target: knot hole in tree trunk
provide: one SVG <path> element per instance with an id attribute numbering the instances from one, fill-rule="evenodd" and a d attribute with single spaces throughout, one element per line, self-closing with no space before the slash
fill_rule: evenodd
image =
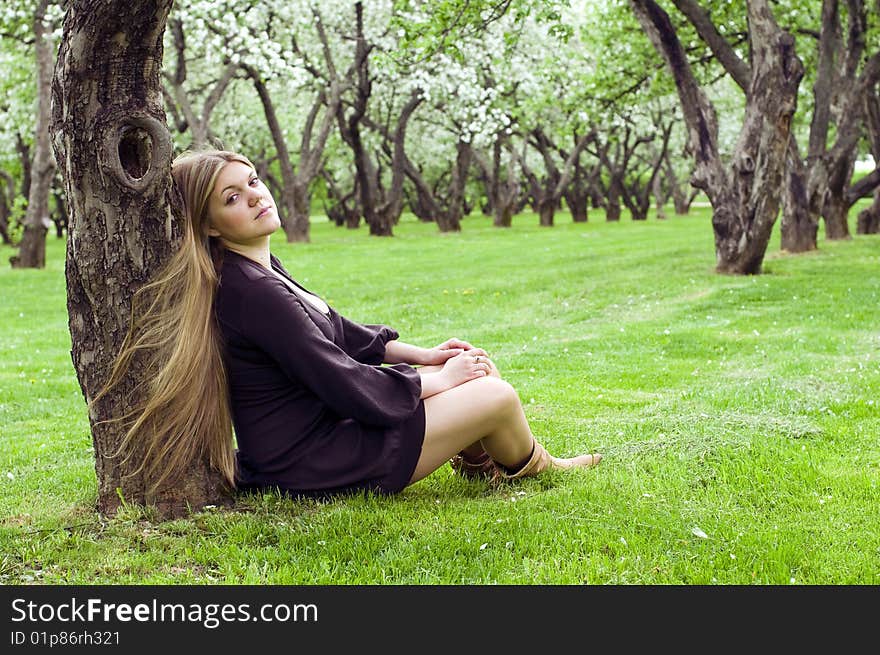
<path id="1" fill-rule="evenodd" d="M 105 155 L 113 174 L 122 185 L 136 191 L 143 191 L 151 185 L 160 171 L 165 171 L 172 152 L 170 137 L 167 128 L 163 123 L 148 115 L 126 117 L 116 130 L 111 130 L 105 145 Z"/>

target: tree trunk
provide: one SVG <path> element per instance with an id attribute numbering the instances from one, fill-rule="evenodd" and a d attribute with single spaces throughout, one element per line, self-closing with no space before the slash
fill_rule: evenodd
<path id="1" fill-rule="evenodd" d="M 461 230 L 460 222 L 465 210 L 465 188 L 472 155 L 472 150 L 469 143 L 459 140 L 456 149 L 456 160 L 450 180 L 447 207 L 438 217 L 438 226 L 442 232 L 457 232 Z"/>
<path id="2" fill-rule="evenodd" d="M 721 157 L 718 148 L 718 125 L 714 108 L 696 81 L 670 18 L 654 0 L 629 0 L 639 21 L 672 73 L 688 128 L 689 146 L 697 162 L 691 184 L 706 191 L 712 204 L 717 273 L 760 274 L 772 228 L 778 216 L 780 194 L 789 142 L 791 119 L 796 107 L 798 87 L 803 76 L 803 65 L 794 52 L 794 39 L 776 25 L 767 0 L 748 0 L 749 35 L 752 55 L 745 116 L 739 139 L 728 165 Z"/>
<path id="3" fill-rule="evenodd" d="M 513 156 L 508 163 L 508 171 L 506 181 L 498 180 L 497 193 L 494 203 L 494 212 L 493 225 L 496 227 L 503 227 L 508 228 L 512 226 L 512 217 L 515 212 L 515 207 L 519 190 L 519 185 L 516 177 Z"/>
<path id="4" fill-rule="evenodd" d="M 616 179 L 611 179 L 605 201 L 606 217 L 606 222 L 616 222 L 620 221 L 622 211 L 621 207 L 619 183 Z"/>
<path id="5" fill-rule="evenodd" d="M 309 242 L 309 199 L 306 190 L 297 181 L 286 140 L 267 87 L 259 71 L 249 64 L 240 64 L 253 83 L 263 106 L 265 116 L 278 156 L 283 185 L 281 193 L 279 211 L 282 216 L 282 227 L 289 242 Z"/>
<path id="6" fill-rule="evenodd" d="M 12 241 L 9 232 L 10 227 L 9 222 L 11 216 L 13 199 L 15 190 L 13 177 L 5 171 L 0 170 L 0 236 L 4 245 L 12 245 Z"/>
<path id="7" fill-rule="evenodd" d="M 37 69 L 37 98 L 38 102 L 35 135 L 34 159 L 32 166 L 33 178 L 30 185 L 28 197 L 28 204 L 23 224 L 24 228 L 18 254 L 10 259 L 13 268 L 45 268 L 46 235 L 51 223 L 49 216 L 49 201 L 50 189 L 55 170 L 55 161 L 52 154 L 49 136 L 49 123 L 51 107 L 52 59 L 49 36 L 44 21 L 48 0 L 40 0 L 36 9 L 33 27 Z"/>
<path id="8" fill-rule="evenodd" d="M 783 210 L 781 222 L 781 250 L 793 253 L 807 252 L 816 249 L 819 217 L 817 212 L 812 211 L 808 188 L 807 172 L 793 139 L 789 147 L 783 202 Z"/>
<path id="9" fill-rule="evenodd" d="M 131 299 L 136 289 L 153 276 L 179 244 L 181 212 L 170 174 L 172 143 L 165 121 L 159 77 L 162 63 L 164 26 L 172 0 L 131 0 L 125 3 L 97 3 L 92 0 L 71 0 L 67 13 L 53 84 L 52 135 L 56 160 L 60 163 L 69 205 L 69 232 L 66 263 L 67 299 L 73 362 L 85 400 L 89 402 L 104 385 L 129 326 Z M 132 474 L 140 462 L 114 457 L 123 435 L 119 423 L 100 423 L 107 418 L 124 414 L 145 385 L 145 372 L 135 364 L 119 385 L 94 405 L 89 416 L 96 459 L 99 512 L 111 516 L 123 502 L 154 505 L 162 517 L 184 516 L 192 509 L 225 502 L 220 475 L 211 471 L 207 460 L 193 461 L 181 482 L 148 493 L 149 481 L 143 474 Z"/>
<path id="10" fill-rule="evenodd" d="M 565 192 L 564 197 L 572 217 L 573 223 L 584 223 L 588 222 L 588 212 L 589 198 L 586 192 L 578 187 L 571 188 Z"/>
<path id="11" fill-rule="evenodd" d="M 863 210 L 858 214 L 857 227 L 856 233 L 861 235 L 876 234 L 880 233 L 880 187 L 874 191 L 874 199 L 871 206 Z"/>
<path id="12" fill-rule="evenodd" d="M 664 220 L 668 217 L 665 212 L 665 205 L 668 199 L 668 194 L 664 188 L 660 177 L 658 176 L 653 179 L 652 190 L 655 199 L 656 213 L 656 218 L 659 220 Z"/>
<path id="13" fill-rule="evenodd" d="M 848 223 L 848 214 L 851 204 L 847 198 L 848 183 L 852 176 L 856 154 L 854 147 L 848 157 L 839 157 L 834 160 L 834 167 L 830 171 L 822 209 L 826 231 L 826 239 L 851 239 Z"/>
<path id="14" fill-rule="evenodd" d="M 391 136 L 392 143 L 388 146 L 391 152 L 391 185 L 383 203 L 377 208 L 376 213 L 381 223 L 390 225 L 398 223 L 404 207 L 404 198 L 403 185 L 405 177 L 406 163 L 405 145 L 407 128 L 409 121 L 417 107 L 423 102 L 423 96 L 419 93 L 414 91 L 398 117 L 396 128 L 393 136 L 386 132 L 386 138 Z"/>
<path id="15" fill-rule="evenodd" d="M 825 235 L 827 239 L 835 240 L 850 239 L 851 237 L 848 224 L 848 212 L 849 206 L 846 201 L 837 194 L 829 192 L 826 195 L 823 214 L 825 226 Z"/>
<path id="16" fill-rule="evenodd" d="M 556 202 L 554 198 L 545 196 L 547 194 L 543 194 L 536 200 L 537 208 L 539 215 L 539 225 L 545 227 L 552 227 L 554 224 L 554 217 L 556 206 Z"/>

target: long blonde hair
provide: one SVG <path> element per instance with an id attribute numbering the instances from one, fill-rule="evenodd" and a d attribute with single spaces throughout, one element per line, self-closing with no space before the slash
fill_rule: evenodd
<path id="1" fill-rule="evenodd" d="M 142 400 L 123 416 L 112 419 L 125 422 L 126 431 L 117 454 L 125 452 L 125 462 L 136 452 L 143 452 L 143 460 L 131 475 L 144 472 L 154 492 L 164 481 L 178 479 L 193 461 L 207 459 L 211 467 L 220 472 L 229 488 L 234 488 L 235 459 L 232 439 L 233 435 L 227 376 L 223 361 L 221 336 L 213 311 L 223 247 L 216 238 L 209 236 L 209 199 L 219 173 L 228 162 L 237 161 L 254 168 L 248 159 L 234 152 L 215 150 L 183 152 L 172 163 L 172 175 L 184 205 L 184 232 L 180 248 L 157 275 L 133 295 L 130 326 L 107 383 L 91 404 L 120 382 L 136 356 L 146 387 Z"/>

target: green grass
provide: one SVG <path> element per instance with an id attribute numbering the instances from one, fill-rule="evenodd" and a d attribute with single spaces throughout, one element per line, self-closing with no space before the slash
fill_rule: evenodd
<path id="1" fill-rule="evenodd" d="M 288 500 L 271 494 L 242 496 L 234 509 L 205 511 L 187 519 L 156 524 L 140 509 L 128 507 L 110 521 L 97 516 L 93 453 L 84 403 L 71 362 L 65 303 L 64 244 L 50 238 L 45 271 L 12 271 L 6 263 L 13 250 L 0 247 L 0 577 L 6 584 L 240 584 L 842 584 L 880 584 L 880 237 L 859 235 L 844 243 L 821 240 L 818 252 L 797 256 L 781 255 L 776 230 L 761 277 L 716 275 L 708 209 L 698 209 L 691 216 L 607 225 L 595 211 L 587 225 L 576 225 L 560 214 L 555 228 L 538 228 L 535 215 L 517 216 L 512 230 L 496 230 L 481 216 L 466 218 L 462 234 L 444 235 L 407 217 L 389 240 L 315 221 L 310 246 L 273 242 L 273 249 L 295 276 L 352 319 L 393 325 L 407 342 L 430 346 L 455 335 L 485 348 L 520 394 L 534 431 L 555 455 L 599 451 L 607 455 L 598 469 L 550 474 L 498 489 L 457 479 L 446 466 L 394 498 L 358 497 L 325 502 Z"/>

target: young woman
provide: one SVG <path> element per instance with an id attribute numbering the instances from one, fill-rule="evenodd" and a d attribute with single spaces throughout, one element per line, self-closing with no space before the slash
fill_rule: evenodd
<path id="1" fill-rule="evenodd" d="M 176 158 L 171 171 L 185 208 L 185 235 L 181 247 L 164 271 L 135 297 L 132 327 L 110 380 L 116 381 L 137 352 L 147 352 L 157 374 L 126 435 L 125 445 L 145 444 L 147 474 L 156 482 L 180 473 L 193 456 L 207 457 L 237 488 L 278 488 L 294 494 L 323 494 L 367 489 L 382 493 L 396 493 L 450 461 L 461 475 L 496 479 L 530 477 L 550 468 L 590 467 L 599 463 L 601 454 L 588 454 L 569 459 L 553 458 L 533 437 L 516 392 L 500 375 L 485 351 L 457 338 L 429 349 L 400 342 L 398 332 L 384 325 L 363 325 L 347 319 L 296 281 L 270 252 L 270 237 L 281 225 L 274 200 L 246 157 L 227 151 L 187 152 Z M 238 448 L 233 450 L 233 426 Z"/>

